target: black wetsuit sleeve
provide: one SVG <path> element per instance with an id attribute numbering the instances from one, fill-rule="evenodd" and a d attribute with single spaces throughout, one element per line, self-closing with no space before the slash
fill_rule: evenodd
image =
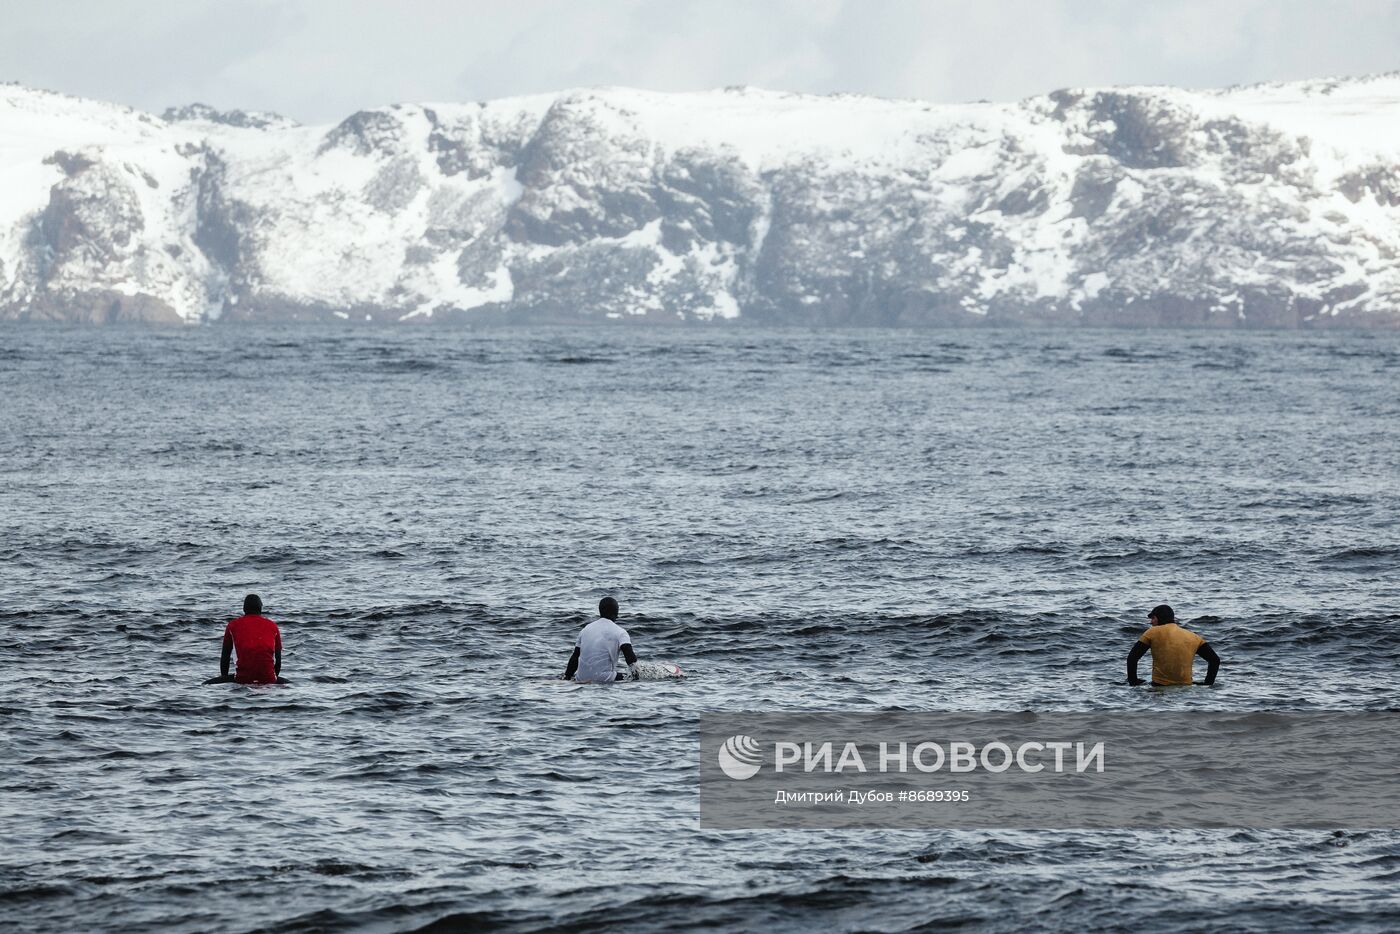
<path id="1" fill-rule="evenodd" d="M 1138 640 L 1131 649 L 1127 659 L 1127 676 L 1129 685 L 1142 684 L 1137 672 L 1138 661 L 1148 652 L 1148 645 Z"/>
<path id="2" fill-rule="evenodd" d="M 637 663 L 637 659 L 631 643 L 623 643 L 620 647 L 622 653 L 628 665 L 633 665 Z"/>
<path id="3" fill-rule="evenodd" d="M 1200 656 L 1208 662 L 1208 671 L 1205 679 L 1202 683 L 1206 685 L 1212 685 L 1215 681 L 1220 662 L 1219 656 L 1208 643 L 1203 643 L 1197 649 L 1196 654 Z"/>
<path id="4" fill-rule="evenodd" d="M 220 664 L 220 677 L 228 677 L 233 647 L 232 637 L 226 632 L 222 646 Z"/>
<path id="5" fill-rule="evenodd" d="M 576 645 L 572 653 L 563 676 L 563 680 L 572 680 L 578 668 L 580 656 L 580 648 Z"/>

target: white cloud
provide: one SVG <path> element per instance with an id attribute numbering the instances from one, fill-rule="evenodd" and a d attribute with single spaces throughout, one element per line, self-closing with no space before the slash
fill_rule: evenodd
<path id="1" fill-rule="evenodd" d="M 1066 86 L 1154 83 L 1204 86 L 1400 69 L 1400 3 L 1387 0 L 1306 4 L 1271 0 L 1122 2 L 1118 0 L 982 0 L 978 2 L 921 2 L 917 0 L 605 0 L 484 2 L 312 0 L 184 0 L 180 5 L 118 0 L 56 3 L 9 0 L 0 41 L 0 78 L 128 103 L 151 110 L 199 99 L 218 106 L 277 110 L 305 120 L 333 121 L 356 109 L 397 101 L 479 99 L 607 83 L 676 91 L 739 84 L 822 93 L 841 91 L 936 100 L 1015 99 Z"/>

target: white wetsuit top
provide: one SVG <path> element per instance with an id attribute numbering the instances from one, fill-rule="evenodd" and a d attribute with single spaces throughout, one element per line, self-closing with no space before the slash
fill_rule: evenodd
<path id="1" fill-rule="evenodd" d="M 579 652 L 579 663 L 574 680 L 578 682 L 597 683 L 612 683 L 616 678 L 616 665 L 621 646 L 630 643 L 630 635 L 614 621 L 604 618 L 598 618 L 584 627 L 576 642 Z"/>

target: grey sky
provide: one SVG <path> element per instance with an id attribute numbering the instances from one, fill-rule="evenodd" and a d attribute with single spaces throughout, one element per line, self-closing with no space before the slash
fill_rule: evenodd
<path id="1" fill-rule="evenodd" d="M 917 2 L 910 0 L 573 0 L 361 2 L 357 0 L 7 0 L 0 28 L 0 78 L 158 111 L 168 105 L 199 100 L 218 106 L 274 110 L 305 121 L 334 121 L 357 109 L 399 101 L 474 100 L 592 85 L 624 85 L 661 90 L 695 90 L 737 84 L 820 93 L 842 91 L 943 101 L 1012 100 L 1065 86 L 1155 83 L 1202 87 L 1271 80 L 1400 70 L 1400 0 L 1134 0 L 977 0 L 973 2 Z"/>

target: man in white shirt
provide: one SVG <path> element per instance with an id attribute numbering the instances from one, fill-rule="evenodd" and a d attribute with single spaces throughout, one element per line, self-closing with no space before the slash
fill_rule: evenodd
<path id="1" fill-rule="evenodd" d="M 638 678 L 637 661 L 628 633 L 616 623 L 620 607 L 613 597 L 604 597 L 599 604 L 599 618 L 585 626 L 576 641 L 576 645 L 563 676 L 564 680 L 574 680 L 581 683 L 606 684 L 617 680 L 616 666 L 619 650 L 627 662 L 634 681 Z"/>

